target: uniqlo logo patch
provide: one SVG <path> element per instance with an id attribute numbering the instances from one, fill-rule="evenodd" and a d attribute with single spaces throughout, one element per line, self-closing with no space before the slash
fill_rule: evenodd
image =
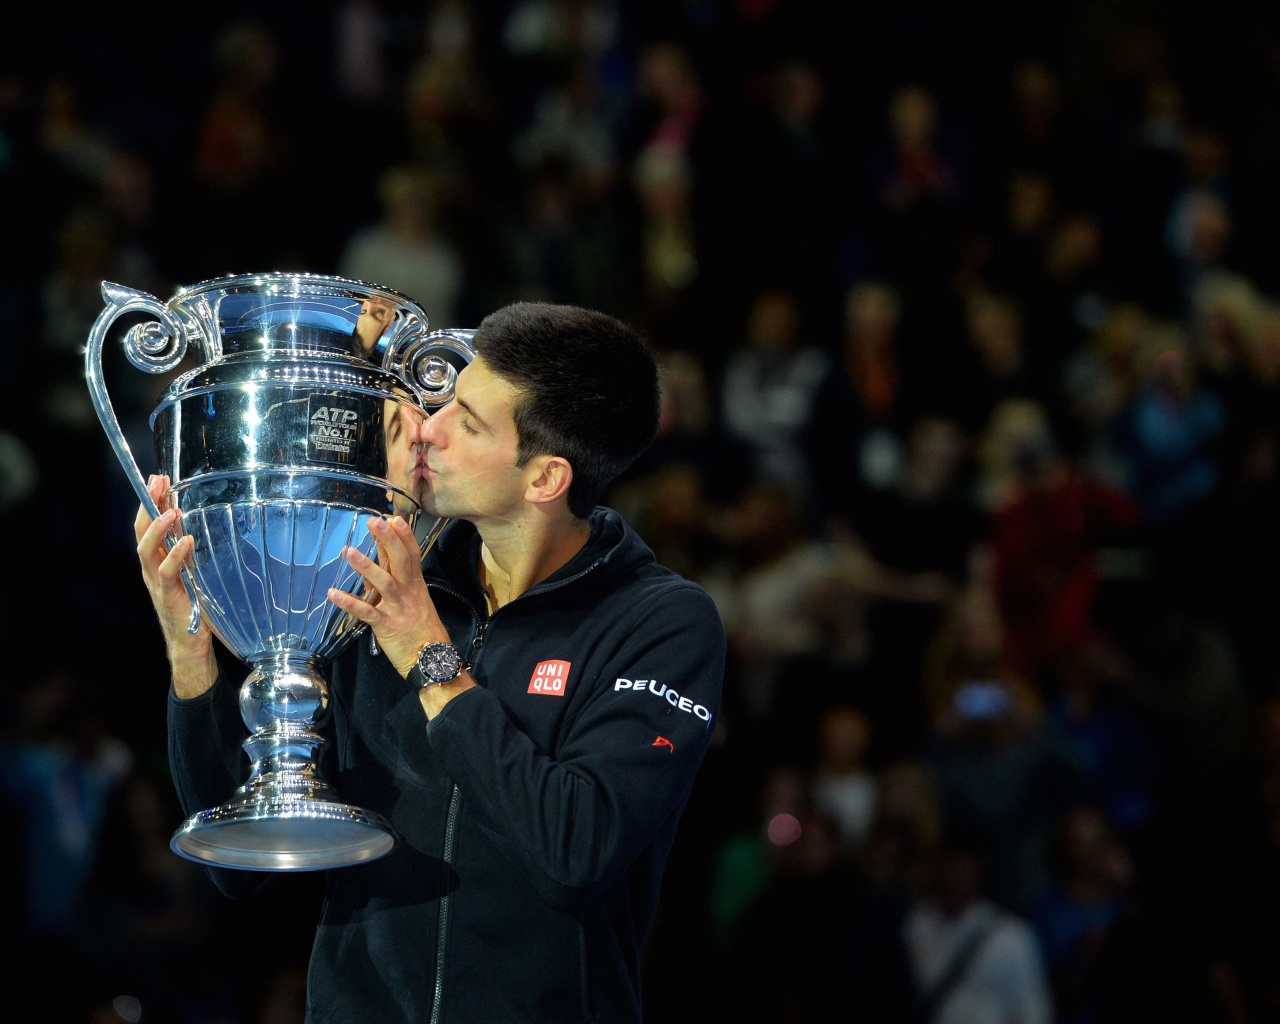
<path id="1" fill-rule="evenodd" d="M 527 692 L 544 694 L 556 696 L 563 696 L 566 691 L 567 678 L 572 664 L 561 660 L 548 660 L 540 662 L 535 668 Z"/>

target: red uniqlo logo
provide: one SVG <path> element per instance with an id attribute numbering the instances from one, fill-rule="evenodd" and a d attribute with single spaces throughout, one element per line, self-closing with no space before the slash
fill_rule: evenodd
<path id="1" fill-rule="evenodd" d="M 572 663 L 560 660 L 548 660 L 539 663 L 535 668 L 528 687 L 528 692 L 560 696 L 564 695 L 568 675 Z"/>

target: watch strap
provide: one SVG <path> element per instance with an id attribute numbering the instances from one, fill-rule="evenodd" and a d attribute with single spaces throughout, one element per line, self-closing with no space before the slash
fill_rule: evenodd
<path id="1" fill-rule="evenodd" d="M 406 678 L 408 683 L 413 689 L 417 690 L 436 685 L 445 680 L 436 680 L 428 679 L 416 663 L 410 669 Z"/>

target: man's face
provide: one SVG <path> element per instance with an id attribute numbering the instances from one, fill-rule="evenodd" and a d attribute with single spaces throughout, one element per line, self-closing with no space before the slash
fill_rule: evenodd
<path id="1" fill-rule="evenodd" d="M 362 352 L 366 357 L 372 352 L 380 338 L 394 320 L 394 308 L 389 301 L 378 297 L 371 297 L 362 301 L 361 310 L 354 328 L 354 335 L 358 340 Z"/>
<path id="2" fill-rule="evenodd" d="M 516 391 L 477 357 L 458 374 L 454 400 L 423 421 L 418 435 L 423 443 L 415 474 L 420 502 L 427 511 L 441 518 L 460 518 L 472 521 L 510 518 L 523 503 L 527 473 L 516 466 L 518 440 L 513 415 Z"/>
<path id="3" fill-rule="evenodd" d="M 410 405 L 387 399 L 384 406 L 386 429 L 387 481 L 400 490 L 388 489 L 387 494 L 394 513 L 409 518 L 418 510 L 409 495 L 414 495 L 419 482 L 415 474 L 421 447 L 419 435 L 424 413 Z"/>

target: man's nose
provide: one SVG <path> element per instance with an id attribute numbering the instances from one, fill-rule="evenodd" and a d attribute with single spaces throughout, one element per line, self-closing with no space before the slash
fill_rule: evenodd
<path id="1" fill-rule="evenodd" d="M 423 413 L 412 416 L 413 426 L 410 437 L 413 443 L 420 445 L 430 441 L 434 441 L 434 433 L 431 424 L 434 417 Z"/>
<path id="2" fill-rule="evenodd" d="M 417 412 L 407 411 L 404 415 L 404 433 L 407 437 L 410 444 L 422 444 L 422 417 Z"/>

